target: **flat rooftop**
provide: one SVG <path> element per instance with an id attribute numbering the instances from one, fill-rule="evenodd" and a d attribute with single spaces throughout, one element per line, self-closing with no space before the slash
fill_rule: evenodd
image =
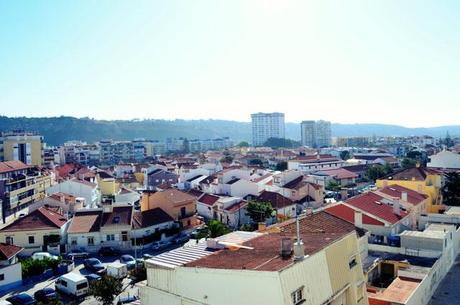
<path id="1" fill-rule="evenodd" d="M 279 271 L 286 268 L 294 263 L 293 255 L 284 259 L 280 254 L 281 242 L 282 238 L 289 238 L 294 239 L 296 230 L 296 224 L 294 219 L 284 223 L 269 227 L 266 233 L 242 243 L 245 248 L 233 249 L 223 249 L 183 265 L 187 267 L 246 270 L 269 271 Z M 356 233 L 354 225 L 325 212 L 320 212 L 300 218 L 300 234 L 304 243 L 305 255 L 311 255 L 320 251 L 329 245 L 349 234 Z"/>
<path id="2" fill-rule="evenodd" d="M 369 299 L 379 300 L 393 303 L 402 304 L 406 304 L 409 298 L 419 285 L 421 280 L 401 277 L 397 277 L 386 289 L 376 292 L 372 292 L 368 291 L 368 295 Z"/>

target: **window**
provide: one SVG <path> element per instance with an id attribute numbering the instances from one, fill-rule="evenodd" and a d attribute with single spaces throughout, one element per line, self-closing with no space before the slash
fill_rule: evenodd
<path id="1" fill-rule="evenodd" d="M 28 240 L 29 244 L 34 244 L 35 243 L 34 240 L 34 236 L 28 236 Z"/>
<path id="2" fill-rule="evenodd" d="M 4 274 L 0 274 L 0 281 L 3 281 L 5 279 L 5 275 Z"/>
<path id="3" fill-rule="evenodd" d="M 65 287 L 67 287 L 67 282 L 63 280 L 60 280 L 60 284 Z"/>
<path id="4" fill-rule="evenodd" d="M 14 244 L 14 242 L 13 237 L 9 236 L 7 236 L 5 240 L 6 244 L 10 245 Z"/>
<path id="5" fill-rule="evenodd" d="M 354 256 L 350 259 L 349 264 L 349 268 L 352 269 L 355 265 L 356 267 L 357 263 L 356 256 Z"/>
<path id="6" fill-rule="evenodd" d="M 303 287 L 302 287 L 298 289 L 291 294 L 293 304 L 295 305 L 302 304 L 305 300 L 303 298 Z"/>
<path id="7" fill-rule="evenodd" d="M 128 232 L 126 231 L 122 231 L 122 241 L 128 241 Z"/>
<path id="8" fill-rule="evenodd" d="M 109 234 L 107 235 L 106 236 L 106 240 L 109 241 L 114 241 L 115 239 L 114 234 Z"/>
<path id="9" fill-rule="evenodd" d="M 361 281 L 357 283 L 357 300 L 358 302 L 364 298 L 364 283 L 365 282 Z"/>
<path id="10" fill-rule="evenodd" d="M 72 238 L 71 241 L 71 245 L 77 245 L 77 239 L 76 238 Z"/>
<path id="11" fill-rule="evenodd" d="M 76 289 L 79 290 L 83 289 L 88 287 L 88 286 L 87 282 L 83 282 L 85 283 L 81 283 L 76 286 Z"/>
<path id="12" fill-rule="evenodd" d="M 87 244 L 92 246 L 93 244 L 94 246 L 94 237 L 88 237 L 87 240 Z"/>

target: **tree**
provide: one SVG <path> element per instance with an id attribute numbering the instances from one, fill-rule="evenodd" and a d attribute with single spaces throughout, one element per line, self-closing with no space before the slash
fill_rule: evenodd
<path id="1" fill-rule="evenodd" d="M 249 143 L 245 141 L 242 141 L 236 146 L 241 148 L 244 147 L 249 147 Z"/>
<path id="2" fill-rule="evenodd" d="M 446 182 L 444 186 L 442 191 L 443 197 L 443 201 L 446 205 L 459 206 L 460 206 L 460 173 L 455 172 L 452 172 L 445 174 Z"/>
<path id="3" fill-rule="evenodd" d="M 244 224 L 242 225 L 241 225 L 239 229 L 240 231 L 244 231 L 251 232 L 255 230 L 254 226 L 250 224 Z"/>
<path id="4" fill-rule="evenodd" d="M 300 147 L 300 142 L 291 139 L 279 138 L 269 138 L 263 145 L 274 149 L 281 148 L 295 148 Z"/>
<path id="5" fill-rule="evenodd" d="M 417 161 L 413 159 L 409 158 L 404 158 L 401 163 L 401 167 L 404 169 L 411 168 L 416 166 L 416 163 Z"/>
<path id="6" fill-rule="evenodd" d="M 230 229 L 224 224 L 217 220 L 212 220 L 199 230 L 198 234 L 198 238 L 215 238 L 221 236 L 230 232 Z"/>
<path id="7" fill-rule="evenodd" d="M 347 150 L 343 150 L 345 151 L 341 151 L 340 154 L 340 158 L 345 161 L 351 158 L 351 155 L 349 151 Z"/>
<path id="8" fill-rule="evenodd" d="M 53 298 L 53 299 L 48 300 L 45 302 L 38 302 L 38 304 L 36 305 L 64 305 L 64 303 L 61 299 L 57 298 Z"/>
<path id="9" fill-rule="evenodd" d="M 375 181 L 376 180 L 383 177 L 387 174 L 385 170 L 385 167 L 379 164 L 377 164 L 370 166 L 366 171 L 366 176 L 370 179 Z"/>
<path id="10" fill-rule="evenodd" d="M 340 186 L 335 180 L 331 180 L 326 187 L 327 190 L 334 191 L 338 191 L 340 190 Z"/>
<path id="11" fill-rule="evenodd" d="M 111 276 L 104 275 L 101 280 L 93 282 L 90 286 L 90 292 L 96 299 L 96 300 L 104 305 L 112 305 L 116 296 L 122 292 L 122 280 Z"/>
<path id="12" fill-rule="evenodd" d="M 276 211 L 272 206 L 270 202 L 264 202 L 252 200 L 247 203 L 248 204 L 246 208 L 247 213 L 245 214 L 248 215 L 252 220 L 252 221 L 257 223 L 261 222 L 265 222 L 267 218 L 270 218 L 275 216 L 276 215 Z"/>
<path id="13" fill-rule="evenodd" d="M 282 162 L 278 162 L 275 168 L 275 170 L 279 171 L 283 171 L 287 170 L 288 164 L 286 161 L 280 161 Z"/>
<path id="14" fill-rule="evenodd" d="M 220 160 L 221 162 L 228 163 L 232 163 L 234 159 L 230 152 L 226 150 L 224 151 L 224 155 Z"/>
<path id="15" fill-rule="evenodd" d="M 262 166 L 263 164 L 263 160 L 262 160 L 258 158 L 254 158 L 256 159 L 252 159 L 249 161 L 249 165 L 253 165 L 253 166 L 257 165 L 258 166 Z"/>

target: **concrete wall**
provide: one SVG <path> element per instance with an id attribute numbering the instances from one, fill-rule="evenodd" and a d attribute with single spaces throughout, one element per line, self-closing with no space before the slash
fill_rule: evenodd
<path id="1" fill-rule="evenodd" d="M 14 264 L 3 267 L 0 268 L 0 275 L 4 275 L 4 280 L 0 280 L 0 291 L 4 291 L 9 290 L 22 285 L 22 271 L 21 264 L 19 263 L 15 263 L 17 264 Z"/>

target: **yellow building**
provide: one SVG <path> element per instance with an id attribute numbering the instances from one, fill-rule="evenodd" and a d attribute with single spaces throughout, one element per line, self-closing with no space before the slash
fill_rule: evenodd
<path id="1" fill-rule="evenodd" d="M 100 189 L 102 196 L 114 196 L 120 192 L 120 185 L 113 176 L 110 175 L 103 171 L 99 171 L 97 174 L 97 183 Z"/>
<path id="2" fill-rule="evenodd" d="M 324 212 L 320 212 L 300 218 L 300 237 L 304 244 L 296 244 L 296 221 L 292 220 L 269 228 L 264 232 L 244 232 L 238 231 L 188 247 L 179 248 L 162 254 L 146 261 L 147 271 L 147 285 L 142 287 L 140 295 L 143 304 L 154 304 L 221 305 L 232 304 L 247 305 L 251 304 L 278 305 L 318 305 L 322 304 L 337 305 L 368 305 L 365 281 L 361 262 L 356 231 L 354 225 Z"/>
<path id="3" fill-rule="evenodd" d="M 442 203 L 442 195 L 441 191 L 442 185 L 442 180 L 443 176 L 442 173 L 436 170 L 418 166 L 412 168 L 404 169 L 400 171 L 390 174 L 383 178 L 377 180 L 376 185 L 379 188 L 383 188 L 390 185 L 398 185 L 418 192 L 428 196 L 427 208 L 427 212 L 432 213 L 437 213 L 441 210 L 445 210 L 445 206 Z"/>
<path id="4" fill-rule="evenodd" d="M 40 166 L 43 164 L 44 152 L 44 144 L 43 137 L 36 133 L 26 132 L 18 132 L 5 132 L 0 135 L 0 148 L 3 147 L 3 153 L 0 157 L 0 161 L 20 161 L 28 165 Z"/>

